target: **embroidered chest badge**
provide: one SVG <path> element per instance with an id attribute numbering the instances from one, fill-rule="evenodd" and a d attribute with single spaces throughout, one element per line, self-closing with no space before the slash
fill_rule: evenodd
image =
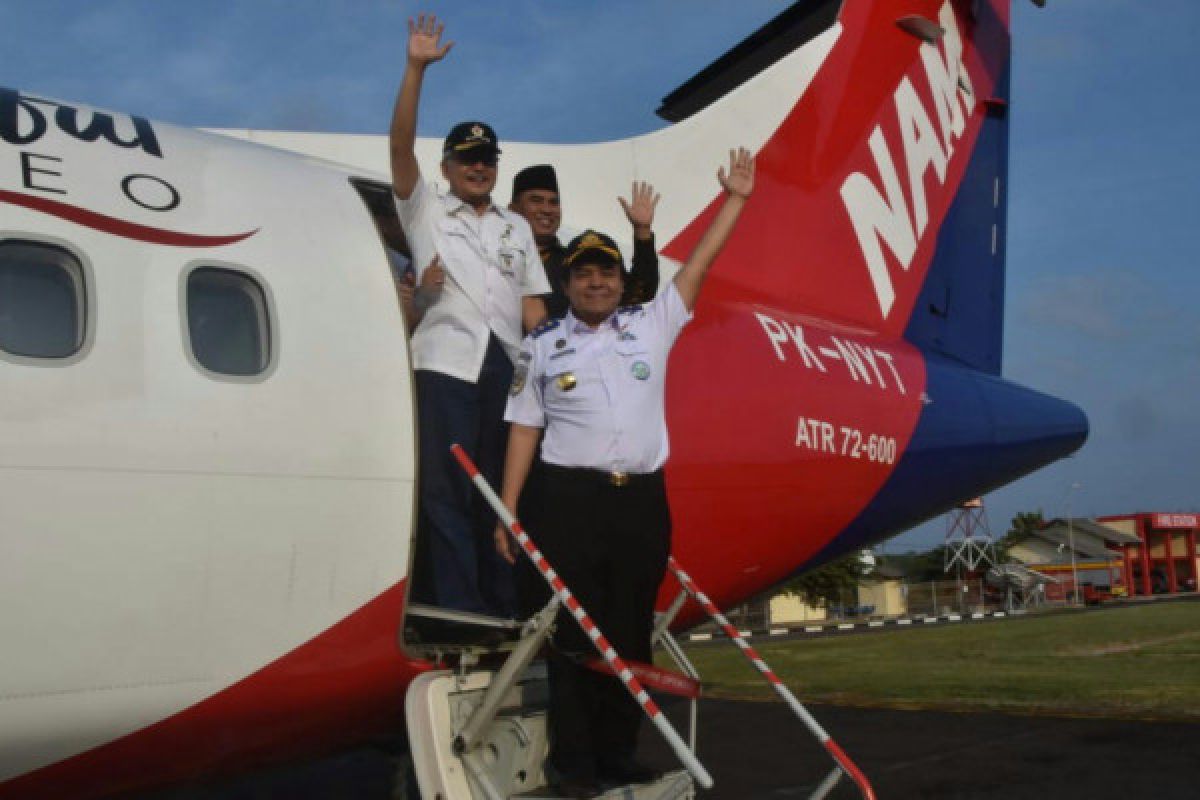
<path id="1" fill-rule="evenodd" d="M 521 393 L 525 386 L 529 370 L 527 361 L 522 360 L 515 369 L 512 383 L 510 387 L 510 395 L 515 397 Z"/>
<path id="2" fill-rule="evenodd" d="M 638 380 L 645 381 L 650 377 L 651 373 L 650 367 L 646 362 L 638 360 L 631 365 L 631 374 Z"/>
<path id="3" fill-rule="evenodd" d="M 504 231 L 499 240 L 500 247 L 497 254 L 502 264 L 502 270 L 509 272 L 513 271 L 516 253 L 511 237 L 513 232 L 513 227 L 510 223 Z"/>

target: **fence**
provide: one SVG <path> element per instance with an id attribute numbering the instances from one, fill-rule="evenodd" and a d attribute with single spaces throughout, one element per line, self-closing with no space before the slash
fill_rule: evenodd
<path id="1" fill-rule="evenodd" d="M 868 586 L 844 590 L 835 601 L 812 608 L 802 617 L 781 617 L 778 613 L 772 614 L 771 597 L 760 597 L 731 610 L 728 615 L 733 625 L 744 630 L 762 630 L 774 626 L 792 626 L 809 623 L 831 623 L 869 619 L 881 619 L 905 617 L 942 617 L 949 615 L 991 614 L 1000 611 L 1068 606 L 1075 600 L 1069 577 L 1058 583 L 1050 583 L 1022 592 L 1012 592 L 988 585 L 982 578 L 904 583 L 897 582 L 893 591 L 871 591 Z M 1080 603 L 1085 599 L 1081 590 Z"/>

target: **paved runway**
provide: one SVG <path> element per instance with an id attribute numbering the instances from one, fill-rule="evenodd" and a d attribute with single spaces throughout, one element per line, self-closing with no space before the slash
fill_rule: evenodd
<path id="1" fill-rule="evenodd" d="M 866 773 L 880 798 L 945 798 L 956 800 L 1003 798 L 1053 798 L 1057 800 L 1131 800 L 1152 797 L 1158 800 L 1200 798 L 1200 724 L 1057 718 L 809 706 L 815 717 Z M 702 795 L 707 800 L 741 800 L 745 798 L 806 798 L 828 771 L 833 762 L 782 704 L 705 700 L 700 711 L 700 758 L 716 779 L 716 788 Z M 670 764 L 668 750 L 647 736 L 646 751 L 654 753 L 656 763 Z M 858 794 L 845 778 L 831 797 L 852 798 Z"/>
<path id="2" fill-rule="evenodd" d="M 915 798 L 958 800 L 1049 798 L 1056 800 L 1192 800 L 1200 797 L 1200 724 L 1170 723 L 867 709 L 813 706 L 809 709 L 868 775 L 880 800 Z M 715 789 L 700 795 L 706 800 L 806 798 L 832 765 L 827 755 L 782 704 L 704 700 L 700 717 L 700 757 L 717 782 Z M 387 757 L 366 749 L 294 768 L 266 773 L 218 787 L 191 787 L 154 795 L 154 800 L 251 800 L 282 798 L 310 800 L 387 800 L 391 766 Z M 657 766 L 673 767 L 672 758 L 656 732 L 646 725 L 644 751 Z M 845 779 L 830 797 L 851 798 L 859 796 Z M 682 722 L 683 705 L 675 705 L 669 714 Z"/>

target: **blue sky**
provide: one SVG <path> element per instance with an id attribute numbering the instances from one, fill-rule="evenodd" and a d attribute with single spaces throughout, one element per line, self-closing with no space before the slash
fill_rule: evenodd
<path id="1" fill-rule="evenodd" d="M 1142 510 L 1200 510 L 1200 267 L 1195 240 L 1200 224 L 1200 98 L 1195 53 L 1200 42 L 1200 3 L 1187 0 L 1051 0 L 1043 11 L 1015 0 L 1005 376 L 1075 402 L 1089 413 L 1092 437 L 1079 454 L 987 496 L 991 526 L 998 536 L 1016 511 L 1041 508 L 1049 515 L 1094 515 Z M 398 0 L 207 2 L 56 0 L 0 0 L 0 84 L 187 125 L 383 133 L 404 59 L 405 21 L 417 6 Z M 420 131 L 437 136 L 466 115 L 493 120 L 503 139 L 573 142 L 623 137 L 662 125 L 653 112 L 664 95 L 780 11 L 782 4 L 763 0 L 571 3 L 513 0 L 503 3 L 429 3 L 445 19 L 458 47 L 429 74 Z M 940 542 L 946 523 L 937 519 L 888 544 L 889 552 Z"/>

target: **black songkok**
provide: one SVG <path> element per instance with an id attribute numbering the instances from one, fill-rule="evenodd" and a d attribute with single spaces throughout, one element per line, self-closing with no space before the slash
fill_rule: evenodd
<path id="1" fill-rule="evenodd" d="M 516 174 L 513 181 L 512 198 L 517 198 L 521 192 L 531 190 L 543 190 L 559 192 L 555 169 L 550 165 L 543 164 L 527 167 Z"/>

